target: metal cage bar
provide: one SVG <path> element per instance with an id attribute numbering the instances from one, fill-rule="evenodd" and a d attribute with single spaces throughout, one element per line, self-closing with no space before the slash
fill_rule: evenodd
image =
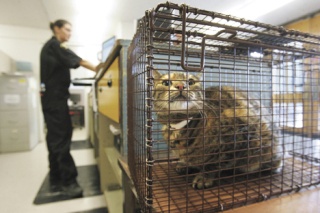
<path id="1" fill-rule="evenodd" d="M 128 50 L 128 152 L 129 168 L 143 212 L 205 212 L 220 211 L 258 202 L 286 193 L 297 191 L 304 187 L 308 187 L 320 184 L 320 119 L 319 115 L 320 41 L 319 36 L 286 29 L 184 5 L 179 5 L 167 2 L 147 11 L 144 17 L 139 20 L 137 31 Z"/>

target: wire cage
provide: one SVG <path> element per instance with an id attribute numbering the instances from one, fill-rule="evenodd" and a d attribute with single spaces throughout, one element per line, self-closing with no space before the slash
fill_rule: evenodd
<path id="1" fill-rule="evenodd" d="M 128 159 L 130 172 L 133 180 L 142 212 L 209 212 L 220 211 L 258 202 L 287 193 L 298 191 L 302 188 L 320 184 L 319 95 L 320 37 L 279 27 L 238 18 L 232 16 L 167 2 L 147 11 L 143 18 L 139 20 L 136 33 L 129 48 L 128 73 L 128 139 Z"/>

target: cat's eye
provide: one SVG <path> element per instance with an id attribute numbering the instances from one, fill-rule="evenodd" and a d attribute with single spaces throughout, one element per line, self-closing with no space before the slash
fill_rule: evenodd
<path id="1" fill-rule="evenodd" d="M 162 85 L 166 86 L 170 86 L 171 85 L 171 81 L 169 80 L 163 80 L 162 83 Z"/>
<path id="2" fill-rule="evenodd" d="M 188 85 L 189 84 L 190 85 L 194 85 L 195 83 L 194 79 L 189 79 Z"/>

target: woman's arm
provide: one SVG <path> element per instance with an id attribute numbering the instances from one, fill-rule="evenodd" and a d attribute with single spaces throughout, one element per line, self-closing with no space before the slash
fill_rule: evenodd
<path id="1" fill-rule="evenodd" d="M 80 64 L 81 66 L 86 68 L 92 71 L 96 72 L 97 66 L 94 65 L 88 61 L 82 59 L 80 62 Z"/>

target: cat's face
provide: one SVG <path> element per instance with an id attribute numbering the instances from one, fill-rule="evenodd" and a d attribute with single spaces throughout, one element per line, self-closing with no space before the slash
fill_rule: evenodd
<path id="1" fill-rule="evenodd" d="M 170 113 L 186 113 L 187 110 L 193 109 L 197 109 L 201 108 L 203 99 L 201 82 L 200 75 L 193 75 L 182 72 L 173 72 L 169 74 L 165 74 L 161 75 L 158 71 L 154 71 L 154 88 L 153 92 L 154 102 L 155 109 L 160 113 L 162 113 L 159 110 L 163 110 L 163 113 L 169 113 L 164 111 L 170 110 Z"/>

